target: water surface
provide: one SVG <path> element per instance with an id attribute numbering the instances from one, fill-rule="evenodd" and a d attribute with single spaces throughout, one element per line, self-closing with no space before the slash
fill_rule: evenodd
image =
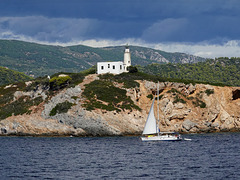
<path id="1" fill-rule="evenodd" d="M 0 137 L 0 175 L 1 179 L 239 179 L 240 175 L 240 146 L 239 141 L 240 137 L 240 133 L 215 133 L 211 134 L 184 135 L 184 137 L 193 139 L 191 141 L 169 142 L 143 142 L 137 137 L 88 137 L 84 138 L 58 137 Z"/>

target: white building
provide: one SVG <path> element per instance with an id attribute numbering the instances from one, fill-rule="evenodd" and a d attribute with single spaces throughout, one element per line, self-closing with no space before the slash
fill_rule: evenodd
<path id="1" fill-rule="evenodd" d="M 128 72 L 127 69 L 127 67 L 131 66 L 131 57 L 129 47 L 128 45 L 125 47 L 124 58 L 123 62 L 120 61 L 116 62 L 98 62 L 97 65 L 97 74 L 102 74 L 106 73 L 119 74 L 124 72 Z"/>
<path id="2" fill-rule="evenodd" d="M 124 67 L 123 62 L 119 61 L 117 62 L 98 62 L 97 65 L 97 73 L 99 74 L 110 73 L 115 74 L 119 74 L 124 72 Z"/>

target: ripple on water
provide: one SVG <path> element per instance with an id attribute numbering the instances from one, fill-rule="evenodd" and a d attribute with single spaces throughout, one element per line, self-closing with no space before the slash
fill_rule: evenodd
<path id="1" fill-rule="evenodd" d="M 185 137 L 192 139 L 192 141 L 170 142 L 141 142 L 138 137 L 112 137 L 90 138 L 76 138 L 30 137 L 0 137 L 0 170 L 1 178 L 6 179 L 80 179 L 157 179 L 155 178 L 164 179 L 237 179 L 240 177 L 239 166 L 240 153 L 239 152 L 240 146 L 239 141 L 240 133 L 217 133 L 213 134 L 185 135 Z"/>

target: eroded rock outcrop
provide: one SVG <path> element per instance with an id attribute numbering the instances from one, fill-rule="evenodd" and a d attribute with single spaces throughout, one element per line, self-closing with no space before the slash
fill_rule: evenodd
<path id="1" fill-rule="evenodd" d="M 138 81 L 141 87 L 127 89 L 127 94 L 137 106 L 141 108 L 141 111 L 137 110 L 108 111 L 100 109 L 96 109 L 91 111 L 86 110 L 83 106 L 84 98 L 81 93 L 84 91 L 84 85 L 99 78 L 95 75 L 90 75 L 80 84 L 71 88 L 65 89 L 54 95 L 52 97 L 36 106 L 31 107 L 31 113 L 10 117 L 0 121 L 0 135 L 59 135 L 92 136 L 117 135 L 136 135 L 141 134 L 151 105 L 152 100 L 149 95 L 154 96 L 157 89 L 156 83 L 147 81 Z M 213 132 L 226 131 L 240 131 L 240 100 L 239 96 L 240 88 L 226 87 L 221 87 L 199 84 L 195 85 L 189 84 L 166 82 L 161 82 L 159 91 L 160 93 L 159 99 L 160 99 L 159 109 L 160 115 L 160 129 L 163 131 L 177 131 L 183 133 Z M 35 98 L 40 96 L 45 100 L 47 95 L 41 87 L 39 91 L 25 92 L 17 91 L 14 95 L 15 99 L 25 96 Z M 67 102 L 72 104 L 71 108 L 65 113 L 58 113 L 50 115 L 51 111 L 60 103 Z M 122 88 L 124 87 L 120 84 L 115 83 L 115 86 Z"/>

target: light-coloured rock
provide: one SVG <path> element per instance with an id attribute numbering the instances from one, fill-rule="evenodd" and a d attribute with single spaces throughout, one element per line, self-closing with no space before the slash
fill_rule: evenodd
<path id="1" fill-rule="evenodd" d="M 189 114 L 191 110 L 189 109 L 182 110 L 178 110 L 174 109 L 171 113 L 172 114 L 169 114 L 167 118 L 170 120 L 175 119 L 183 119 Z"/>
<path id="2" fill-rule="evenodd" d="M 182 123 L 182 127 L 188 131 L 197 125 L 197 124 L 193 122 L 188 119 L 184 120 L 184 122 Z"/>
<path id="3" fill-rule="evenodd" d="M 174 105 L 174 109 L 183 109 L 185 107 L 183 103 L 175 103 Z"/>
<path id="4" fill-rule="evenodd" d="M 170 101 L 169 100 L 165 107 L 163 107 L 162 111 L 167 115 L 171 114 L 173 110 L 174 106 L 172 102 Z M 167 102 L 167 101 L 166 100 L 166 102 Z"/>
<path id="5" fill-rule="evenodd" d="M 51 111 L 57 104 L 62 103 L 66 101 L 71 102 L 69 103 L 77 104 L 79 103 L 79 99 L 71 98 L 74 97 L 78 97 L 82 91 L 81 90 L 80 86 L 76 86 L 73 88 L 69 88 L 66 90 L 61 91 L 60 93 L 53 97 L 52 97 L 50 101 L 43 106 L 45 107 L 42 113 L 42 116 L 45 118 L 50 118 L 49 115 Z"/>

